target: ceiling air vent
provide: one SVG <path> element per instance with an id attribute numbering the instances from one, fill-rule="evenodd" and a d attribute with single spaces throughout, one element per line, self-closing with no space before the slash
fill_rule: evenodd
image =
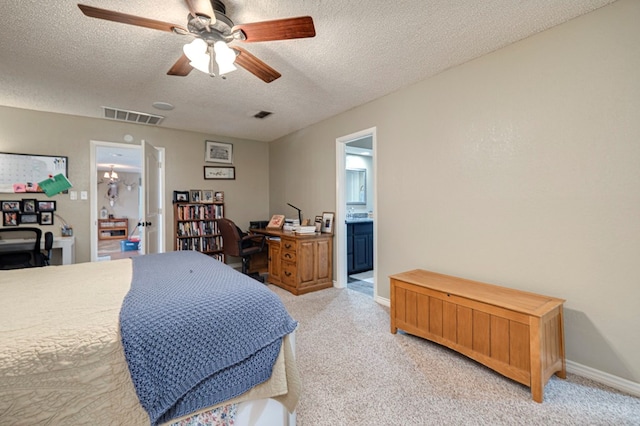
<path id="1" fill-rule="evenodd" d="M 263 119 L 272 114 L 272 112 L 266 111 L 260 111 L 254 115 L 254 117 L 259 119 Z"/>
<path id="2" fill-rule="evenodd" d="M 111 107 L 107 107 L 103 106 L 104 114 L 104 118 L 113 120 L 122 121 L 133 123 L 152 125 L 158 125 L 165 118 L 162 116 L 133 111 L 124 110 Z"/>

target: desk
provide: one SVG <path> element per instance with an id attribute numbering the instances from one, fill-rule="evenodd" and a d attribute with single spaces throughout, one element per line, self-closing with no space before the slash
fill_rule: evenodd
<path id="1" fill-rule="evenodd" d="M 284 289 L 295 295 L 299 295 L 333 286 L 332 275 L 332 260 L 333 234 L 298 234 L 288 231 L 265 229 L 251 229 L 251 232 L 268 236 L 268 282 Z"/>
<path id="2" fill-rule="evenodd" d="M 75 237 L 71 236 L 72 237 L 54 237 L 52 249 L 61 249 L 62 254 L 61 258 L 61 262 L 63 265 L 75 263 Z M 33 240 L 25 239 L 7 239 L 5 240 L 0 240 L 0 252 L 5 252 L 23 250 L 31 250 Z M 41 249 L 44 249 L 44 237 L 41 240 Z"/>

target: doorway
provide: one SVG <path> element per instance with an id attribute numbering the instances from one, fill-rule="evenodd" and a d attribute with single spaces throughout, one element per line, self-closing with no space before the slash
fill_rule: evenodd
<path id="1" fill-rule="evenodd" d="M 164 251 L 163 233 L 164 225 L 164 215 L 158 213 L 162 213 L 163 197 L 164 169 L 163 160 L 164 150 L 154 148 L 142 141 L 142 145 L 134 145 L 118 143 L 91 141 L 91 199 L 91 261 L 112 260 L 133 257 L 139 254 Z M 158 160 L 155 167 L 149 167 L 149 151 L 153 151 L 154 158 Z M 148 207 L 149 198 L 154 200 L 156 208 Z M 145 224 L 152 224 L 153 232 L 148 233 Z M 154 218 L 150 223 L 149 215 Z M 150 192 L 155 196 L 149 197 Z"/>
<path id="2" fill-rule="evenodd" d="M 377 263 L 377 224 L 374 218 L 377 204 L 376 167 L 376 127 L 337 138 L 336 141 L 336 241 L 336 288 L 343 288 L 350 287 L 349 281 L 363 281 L 355 285 L 366 287 L 372 285 L 373 298 L 376 298 L 378 293 L 375 275 L 375 271 Z M 367 221 L 371 223 L 368 219 L 372 219 L 371 230 L 373 235 L 365 237 L 372 241 L 372 269 L 365 271 L 358 269 L 359 275 L 349 278 L 349 273 L 353 264 L 352 247 L 348 240 L 348 228 L 347 219 L 350 223 L 358 222 L 360 227 L 365 227 L 360 221 Z M 364 181 L 357 186 L 360 192 L 356 200 L 348 193 L 353 185 L 347 175 L 347 168 L 358 171 L 358 175 L 366 170 Z"/>

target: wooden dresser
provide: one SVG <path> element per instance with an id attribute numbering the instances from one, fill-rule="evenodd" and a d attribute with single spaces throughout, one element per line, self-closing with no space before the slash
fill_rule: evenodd
<path id="1" fill-rule="evenodd" d="M 287 290 L 295 295 L 299 295 L 333 286 L 332 276 L 333 234 L 298 234 L 286 231 L 265 229 L 251 229 L 252 232 L 268 235 L 268 282 Z"/>
<path id="2" fill-rule="evenodd" d="M 509 378 L 530 387 L 533 400 L 542 403 L 544 386 L 553 374 L 565 379 L 566 373 L 563 322 L 563 306 L 564 300 L 422 270 L 413 270 L 391 276 L 391 334 L 401 329 L 408 333 L 439 343 L 471 358 Z"/>

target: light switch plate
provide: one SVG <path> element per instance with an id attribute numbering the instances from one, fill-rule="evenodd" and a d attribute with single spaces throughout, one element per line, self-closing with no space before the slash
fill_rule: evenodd
<path id="1" fill-rule="evenodd" d="M 77 191 L 69 191 L 70 200 L 77 200 Z"/>
<path id="2" fill-rule="evenodd" d="M 88 198 L 88 192 L 86 191 L 81 191 L 80 194 L 81 200 L 87 200 Z"/>

